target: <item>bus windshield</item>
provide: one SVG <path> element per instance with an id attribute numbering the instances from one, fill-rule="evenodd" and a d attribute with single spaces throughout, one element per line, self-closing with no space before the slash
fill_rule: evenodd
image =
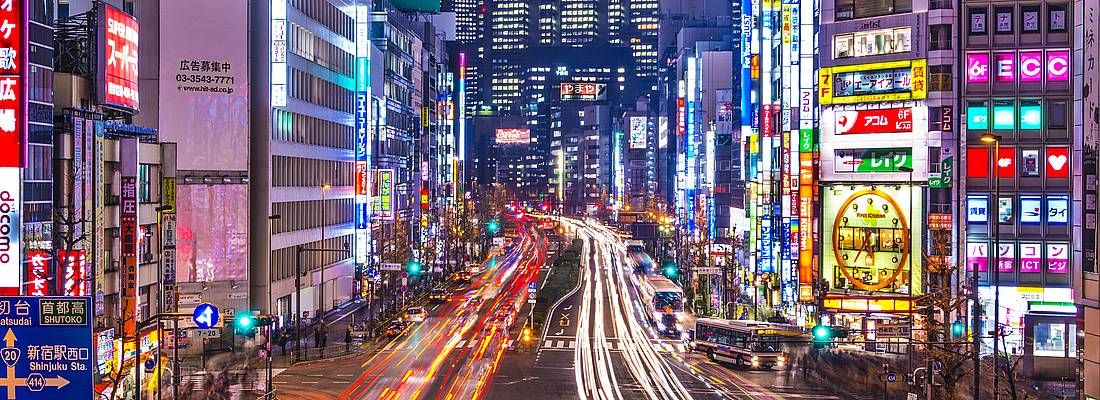
<path id="1" fill-rule="evenodd" d="M 680 293 L 670 292 L 657 292 L 653 299 L 655 309 L 663 311 L 668 310 L 672 312 L 678 312 L 683 311 L 682 297 Z"/>
<path id="2" fill-rule="evenodd" d="M 780 352 L 780 346 L 779 337 L 776 335 L 756 335 L 753 341 L 752 347 L 752 351 L 759 352 Z"/>

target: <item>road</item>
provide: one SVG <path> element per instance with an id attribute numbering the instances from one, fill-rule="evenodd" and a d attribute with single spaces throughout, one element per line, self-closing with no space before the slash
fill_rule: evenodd
<path id="1" fill-rule="evenodd" d="M 487 260 L 482 266 L 485 271 L 473 278 L 472 284 L 452 290 L 448 300 L 444 303 L 427 306 L 428 315 L 425 321 L 414 323 L 410 330 L 375 351 L 360 357 L 296 366 L 280 372 L 274 380 L 280 398 L 323 399 L 483 399 L 503 355 L 514 342 L 520 325 L 524 323 L 523 317 L 513 317 L 500 321 L 495 318 L 499 311 L 511 305 L 518 308 L 524 304 L 527 294 L 527 284 L 535 279 L 539 268 L 545 261 L 546 241 L 523 228 L 510 251 L 495 261 Z"/>
<path id="2" fill-rule="evenodd" d="M 551 307 L 547 327 L 534 349 L 517 340 L 520 328 L 508 329 L 491 318 L 509 303 L 522 311 L 529 282 L 535 282 L 540 268 L 545 263 L 546 239 L 525 228 L 510 251 L 491 266 L 464 289 L 455 289 L 447 302 L 428 306 L 428 318 L 400 337 L 360 357 L 295 366 L 278 374 L 275 380 L 280 398 L 303 399 L 523 399 L 589 399 L 610 400 L 633 399 L 837 399 L 822 388 L 805 386 L 793 372 L 739 370 L 688 352 L 680 339 L 662 337 L 649 325 L 637 288 L 638 283 L 621 238 L 603 226 L 563 219 L 564 236 L 583 240 L 579 287 Z M 512 325 L 523 325 L 522 316 Z M 558 324 L 564 316 L 568 324 Z"/>
<path id="3" fill-rule="evenodd" d="M 566 235 L 584 240 L 579 288 L 553 307 L 539 349 L 533 353 L 508 353 L 502 363 L 502 370 L 489 393 L 493 399 L 555 399 L 568 398 L 614 400 L 623 399 L 714 399 L 724 398 L 745 399 L 837 399 L 820 388 L 808 388 L 785 371 L 746 371 L 715 363 L 700 355 L 687 353 L 680 339 L 659 336 L 644 316 L 645 309 L 637 292 L 637 277 L 627 259 L 623 241 L 618 235 L 602 226 L 565 218 Z M 571 322 L 562 327 L 559 322 L 564 315 Z"/>

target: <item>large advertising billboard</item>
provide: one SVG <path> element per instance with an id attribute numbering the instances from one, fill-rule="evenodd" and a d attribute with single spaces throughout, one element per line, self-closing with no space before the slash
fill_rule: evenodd
<path id="1" fill-rule="evenodd" d="M 646 148 L 646 144 L 648 132 L 648 127 L 647 118 L 643 116 L 631 116 L 629 119 L 629 149 L 642 149 Z"/>
<path id="2" fill-rule="evenodd" d="M 926 61 L 922 59 L 824 68 L 819 69 L 819 104 L 844 104 L 925 99 L 927 94 L 927 74 Z"/>
<path id="3" fill-rule="evenodd" d="M 873 109 L 836 110 L 836 134 L 901 133 L 908 133 L 913 131 L 913 107 L 903 107 L 899 108 Z"/>
<path id="4" fill-rule="evenodd" d="M 161 0 L 161 14 L 173 16 L 163 19 L 160 28 L 159 45 L 162 62 L 159 72 L 159 99 L 161 111 L 159 119 L 159 130 L 164 141 L 182 143 L 177 148 L 177 170 L 192 170 L 246 171 L 248 167 L 249 139 L 249 89 L 247 24 L 242 24 L 248 17 L 247 0 L 197 0 L 181 1 Z M 275 124 L 284 124 L 285 120 L 277 120 Z"/>
<path id="5" fill-rule="evenodd" d="M 920 187 L 893 185 L 835 185 L 823 189 L 824 232 L 823 237 L 823 273 L 830 290 L 845 291 L 861 291 L 865 294 L 880 293 L 920 295 L 921 281 L 921 253 L 911 249 L 921 249 L 923 203 Z"/>
<path id="6" fill-rule="evenodd" d="M 373 204 L 372 214 L 383 220 L 391 221 L 396 218 L 394 193 L 395 183 L 395 171 L 392 169 L 375 169 L 373 172 L 373 192 L 370 198 Z"/>
<path id="7" fill-rule="evenodd" d="M 560 92 L 561 100 L 601 101 L 606 99 L 607 91 L 606 85 L 602 83 L 584 82 L 563 82 L 560 86 Z"/>
<path id="8" fill-rule="evenodd" d="M 189 184 L 177 186 L 176 199 L 176 279 L 177 283 L 223 281 L 243 281 L 247 279 L 248 263 L 248 184 Z"/>
<path id="9" fill-rule="evenodd" d="M 495 130 L 495 142 L 498 144 L 526 144 L 530 143 L 530 129 L 526 128 L 500 128 Z"/>
<path id="10" fill-rule="evenodd" d="M 97 32 L 98 38 L 98 56 L 97 65 L 98 81 L 100 85 L 97 89 L 98 99 L 101 103 L 130 110 L 135 112 L 139 110 L 138 67 L 139 26 L 136 18 L 106 3 L 100 3 Z M 202 20 L 193 18 L 179 20 L 183 23 L 191 25 Z M 189 40 L 197 31 L 189 31 L 188 35 L 183 36 L 178 40 Z M 209 14 L 218 14 L 216 13 L 203 14 L 203 18 L 209 18 Z"/>

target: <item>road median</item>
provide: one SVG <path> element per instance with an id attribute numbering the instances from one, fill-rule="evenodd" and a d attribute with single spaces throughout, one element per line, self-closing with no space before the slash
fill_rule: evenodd
<path id="1" fill-rule="evenodd" d="M 554 261 L 543 286 L 539 291 L 532 316 L 535 328 L 541 331 L 551 307 L 556 302 L 576 288 L 579 281 L 580 263 L 580 257 L 583 241 L 574 239 L 570 246 L 558 254 Z"/>

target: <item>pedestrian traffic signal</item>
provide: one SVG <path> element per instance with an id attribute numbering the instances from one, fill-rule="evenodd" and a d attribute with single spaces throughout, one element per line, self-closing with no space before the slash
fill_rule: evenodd
<path id="1" fill-rule="evenodd" d="M 951 326 L 951 332 L 952 336 L 958 338 L 963 336 L 965 332 L 965 327 L 962 321 L 954 321 Z"/>

